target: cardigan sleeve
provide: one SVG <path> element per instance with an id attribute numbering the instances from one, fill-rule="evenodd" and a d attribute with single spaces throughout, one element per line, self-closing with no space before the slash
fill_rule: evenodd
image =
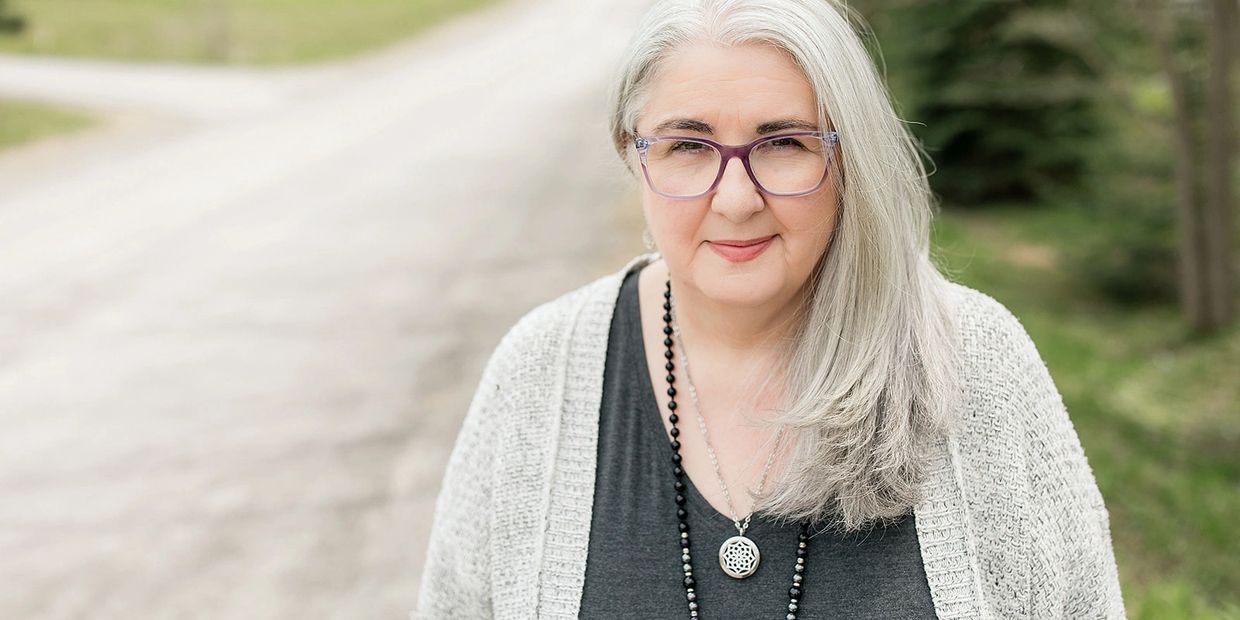
<path id="1" fill-rule="evenodd" d="M 1016 343 L 1020 351 L 1024 401 L 1028 408 L 1023 412 L 1027 469 L 1033 507 L 1030 515 L 1031 605 L 1034 618 L 1068 618 L 1113 619 L 1126 617 L 1112 545 L 1108 511 L 1062 398 L 1043 360 L 1023 327 L 1018 327 Z"/>
<path id="2" fill-rule="evenodd" d="M 411 620 L 483 619 L 492 618 L 491 575 L 491 527 L 493 480 L 493 431 L 497 421 L 495 412 L 502 398 L 502 369 L 505 357 L 505 344 L 511 339 L 507 335 L 487 362 L 452 449 L 435 506 L 427 553 L 423 569 L 417 605 L 410 615 Z"/>

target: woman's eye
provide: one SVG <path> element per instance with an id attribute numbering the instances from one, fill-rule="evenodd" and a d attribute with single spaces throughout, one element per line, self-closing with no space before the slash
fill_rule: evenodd
<path id="1" fill-rule="evenodd" d="M 769 144 L 772 146 L 777 147 L 803 148 L 803 145 L 797 140 L 793 138 L 782 138 L 771 141 Z"/>
<path id="2" fill-rule="evenodd" d="M 705 147 L 699 143 L 679 141 L 674 143 L 671 149 L 673 151 L 696 151 Z"/>

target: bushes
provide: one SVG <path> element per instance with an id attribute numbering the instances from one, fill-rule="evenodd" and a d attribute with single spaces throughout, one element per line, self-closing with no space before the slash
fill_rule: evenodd
<path id="1" fill-rule="evenodd" d="M 23 17 L 11 14 L 7 6 L 7 0 L 0 0 L 0 35 L 21 33 L 24 29 L 26 24 Z"/>

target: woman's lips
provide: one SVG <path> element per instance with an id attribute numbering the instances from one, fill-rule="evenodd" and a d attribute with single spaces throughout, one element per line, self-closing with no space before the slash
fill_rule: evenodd
<path id="1" fill-rule="evenodd" d="M 740 246 L 714 242 L 707 242 L 712 250 L 730 262 L 742 262 L 751 260 L 761 254 L 771 243 L 775 237 L 775 234 L 763 240 L 749 245 Z"/>

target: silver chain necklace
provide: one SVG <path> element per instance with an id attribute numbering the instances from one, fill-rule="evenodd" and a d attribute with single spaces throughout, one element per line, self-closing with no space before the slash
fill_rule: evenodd
<path id="1" fill-rule="evenodd" d="M 674 309 L 671 309 L 672 328 L 679 345 L 681 365 L 685 373 L 686 383 L 695 406 L 698 423 L 710 459 L 738 535 L 731 537 L 724 541 L 719 550 L 719 559 L 722 570 L 731 577 L 738 579 L 744 579 L 755 573 L 760 561 L 760 552 L 755 542 L 745 535 L 753 515 L 753 511 L 746 515 L 743 522 L 738 518 L 726 483 L 722 475 L 715 452 L 710 441 L 698 396 L 691 377 L 686 350 Z M 775 443 L 764 467 L 756 494 L 760 496 L 776 454 L 776 448 L 783 431 L 782 426 L 776 436 Z"/>

